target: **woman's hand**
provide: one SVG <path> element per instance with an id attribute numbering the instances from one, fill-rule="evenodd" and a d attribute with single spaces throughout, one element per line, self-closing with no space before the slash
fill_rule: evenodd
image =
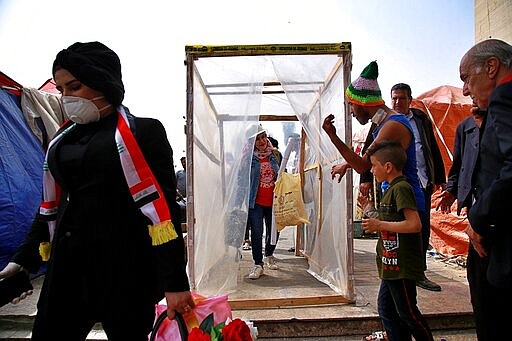
<path id="1" fill-rule="evenodd" d="M 188 312 L 195 307 L 194 301 L 190 291 L 185 291 L 183 292 L 165 292 L 165 296 L 167 305 L 167 315 L 170 320 L 174 319 L 176 311 L 182 314 Z"/>

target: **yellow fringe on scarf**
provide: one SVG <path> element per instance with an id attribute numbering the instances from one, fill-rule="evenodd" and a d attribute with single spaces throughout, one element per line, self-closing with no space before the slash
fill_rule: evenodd
<path id="1" fill-rule="evenodd" d="M 152 240 L 152 245 L 154 246 L 163 244 L 172 240 L 176 239 L 178 236 L 175 230 L 173 223 L 169 220 L 160 223 L 156 225 L 149 225 L 148 227 L 150 236 Z M 51 242 L 41 242 L 39 246 L 39 252 L 42 258 L 42 260 L 46 262 L 50 259 L 51 247 Z"/>
<path id="2" fill-rule="evenodd" d="M 173 224 L 169 219 L 156 225 L 148 225 L 149 233 L 152 240 L 152 245 L 155 246 L 163 244 L 175 239 L 178 237 Z"/>
<path id="3" fill-rule="evenodd" d="M 51 247 L 51 243 L 49 242 L 41 242 L 39 248 L 39 252 L 41 256 L 43 261 L 48 261 L 50 257 Z"/>

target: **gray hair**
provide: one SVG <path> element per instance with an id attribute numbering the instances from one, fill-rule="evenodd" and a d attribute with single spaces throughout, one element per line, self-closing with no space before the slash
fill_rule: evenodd
<path id="1" fill-rule="evenodd" d="M 501 40 L 495 39 L 489 39 L 481 42 L 472 47 L 467 53 L 467 56 L 471 58 L 471 63 L 479 70 L 483 65 L 487 59 L 491 57 L 495 57 L 499 60 L 501 64 L 510 69 L 512 69 L 512 45 L 509 44 Z"/>

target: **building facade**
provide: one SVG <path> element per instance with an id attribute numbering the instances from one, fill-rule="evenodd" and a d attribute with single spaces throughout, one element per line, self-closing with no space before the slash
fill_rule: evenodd
<path id="1" fill-rule="evenodd" d="M 475 0 L 475 43 L 491 38 L 500 39 L 512 44 L 512 0 Z"/>

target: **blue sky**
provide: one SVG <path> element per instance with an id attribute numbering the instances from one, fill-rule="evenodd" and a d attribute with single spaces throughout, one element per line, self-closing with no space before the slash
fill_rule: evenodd
<path id="1" fill-rule="evenodd" d="M 429 1 L 409 0 L 337 0 L 321 0 L 317 1 L 285 0 L 242 1 L 238 0 L 188 1 L 148 0 L 144 1 L 94 0 L 83 1 L 65 0 L 0 0 L 0 42 L 3 50 L 0 56 L 0 70 L 26 87 L 38 87 L 51 77 L 51 65 L 57 52 L 77 41 L 101 41 L 117 52 L 121 59 L 126 92 L 125 103 L 135 115 L 156 117 L 164 123 L 176 155 L 176 164 L 185 147 L 183 129 L 185 110 L 185 87 L 184 46 L 188 44 L 222 45 L 228 44 L 318 43 L 352 42 L 353 52 L 352 80 L 356 78 L 365 66 L 372 60 L 378 60 L 380 74 L 378 79 L 385 100 L 389 104 L 389 89 L 394 83 L 403 82 L 412 85 L 413 97 L 440 85 L 463 86 L 458 77 L 458 67 L 461 56 L 474 44 L 474 0 L 433 0 Z"/>

